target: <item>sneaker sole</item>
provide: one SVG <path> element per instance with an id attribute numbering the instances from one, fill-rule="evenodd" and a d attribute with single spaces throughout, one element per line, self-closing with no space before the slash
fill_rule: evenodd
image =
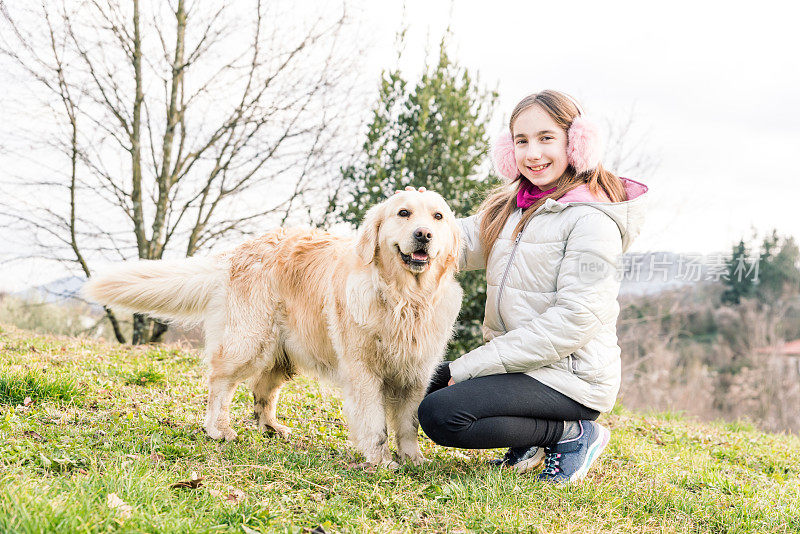
<path id="1" fill-rule="evenodd" d="M 544 463 L 545 453 L 544 448 L 540 447 L 534 455 L 513 465 L 512 468 L 520 473 L 525 473 L 540 467 Z"/>
<path id="2" fill-rule="evenodd" d="M 610 440 L 610 431 L 606 428 L 599 424 L 597 425 L 600 435 L 594 442 L 590 444 L 586 459 L 580 469 L 570 477 L 569 482 L 577 482 L 583 479 L 587 474 L 592 465 L 597 459 L 608 444 Z"/>

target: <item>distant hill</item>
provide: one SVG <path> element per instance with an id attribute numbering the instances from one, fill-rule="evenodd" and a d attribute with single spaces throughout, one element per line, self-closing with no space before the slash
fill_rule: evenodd
<path id="1" fill-rule="evenodd" d="M 624 255 L 621 275 L 622 279 L 620 294 L 624 296 L 635 296 L 654 295 L 667 290 L 672 290 L 700 283 L 719 282 L 723 274 L 727 273 L 727 259 L 721 254 L 702 255 L 698 254 L 681 254 L 670 252 L 656 251 L 658 252 L 634 253 Z"/>
<path id="2" fill-rule="evenodd" d="M 644 253 L 632 253 L 624 255 L 620 294 L 625 296 L 652 295 L 701 282 L 719 281 L 721 274 L 728 269 L 722 254 L 697 255 L 681 254 L 671 252 L 657 251 Z M 47 302 L 61 302 L 73 299 L 80 299 L 79 291 L 86 278 L 79 276 L 70 276 L 59 279 L 15 293 L 15 295 L 25 298 L 34 298 L 38 296 Z"/>
<path id="3" fill-rule="evenodd" d="M 46 302 L 55 303 L 67 301 L 75 299 L 82 301 L 79 294 L 80 289 L 87 279 L 81 276 L 70 276 L 57 279 L 50 282 L 13 293 L 12 295 L 27 299 L 34 299 L 39 298 Z"/>

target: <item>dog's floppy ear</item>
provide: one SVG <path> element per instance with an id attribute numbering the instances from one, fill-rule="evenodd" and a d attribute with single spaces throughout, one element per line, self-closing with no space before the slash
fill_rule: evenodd
<path id="1" fill-rule="evenodd" d="M 382 205 L 378 204 L 370 208 L 367 212 L 363 220 L 360 228 L 356 246 L 356 252 L 366 265 L 372 262 L 377 251 L 378 241 L 378 235 L 382 219 L 383 210 Z"/>

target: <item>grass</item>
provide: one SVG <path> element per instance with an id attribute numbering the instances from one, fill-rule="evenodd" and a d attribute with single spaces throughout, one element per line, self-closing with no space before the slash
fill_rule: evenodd
<path id="1" fill-rule="evenodd" d="M 39 402 L 51 400 L 56 401 L 75 401 L 81 399 L 82 393 L 71 378 L 64 376 L 48 376 L 40 371 L 23 370 L 4 373 L 0 376 L 0 404 L 23 404 L 28 397 L 28 402 Z"/>
<path id="2" fill-rule="evenodd" d="M 33 377 L 27 407 L 17 395 L 0 406 L 0 532 L 308 532 L 317 527 L 333 532 L 800 532 L 800 440 L 795 436 L 760 433 L 747 423 L 701 424 L 678 414 L 636 414 L 619 407 L 600 420 L 612 429 L 612 442 L 583 485 L 556 488 L 534 482 L 533 477 L 495 470 L 484 463 L 498 451 L 459 451 L 438 447 L 421 435 L 420 442 L 430 463 L 422 467 L 367 471 L 349 467 L 362 459 L 348 444 L 340 401 L 311 380 L 299 378 L 284 388 L 278 414 L 295 432 L 289 442 L 258 432 L 252 420 L 249 394 L 243 387 L 237 390 L 232 417 L 240 439 L 227 444 L 208 440 L 200 426 L 204 405 L 203 370 L 197 354 L 174 347 L 127 347 L 73 338 L 41 336 L 5 327 L 0 330 L 0 383 L 28 384 L 19 377 Z M 171 484 L 203 477 L 198 488 L 171 488 Z M 57 384 L 72 384 L 69 395 Z"/>
<path id="3" fill-rule="evenodd" d="M 137 369 L 131 372 L 124 373 L 120 376 L 123 376 L 127 385 L 138 385 L 143 386 L 163 384 L 164 382 L 165 374 L 161 371 L 152 367 Z"/>

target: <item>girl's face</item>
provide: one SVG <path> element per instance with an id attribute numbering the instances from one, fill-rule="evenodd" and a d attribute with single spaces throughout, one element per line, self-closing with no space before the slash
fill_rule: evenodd
<path id="1" fill-rule="evenodd" d="M 529 181 L 543 190 L 551 189 L 566 170 L 568 165 L 567 150 L 568 138 L 566 133 L 540 105 L 533 105 L 521 113 L 516 119 L 513 125 L 513 134 L 515 150 L 515 157 L 518 169 Z"/>

